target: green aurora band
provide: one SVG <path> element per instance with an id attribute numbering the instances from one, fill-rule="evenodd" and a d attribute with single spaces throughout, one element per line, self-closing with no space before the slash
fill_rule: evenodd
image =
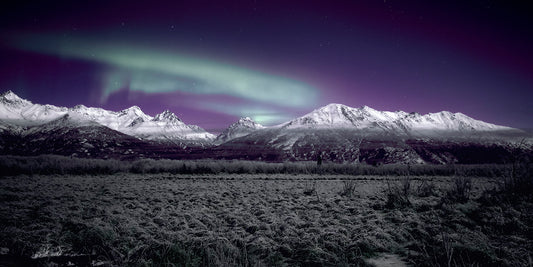
<path id="1" fill-rule="evenodd" d="M 318 98 L 318 90 L 310 85 L 294 80 L 251 70 L 224 63 L 189 57 L 175 53 L 154 51 L 149 49 L 89 38 L 78 38 L 71 36 L 67 38 L 49 34 L 25 34 L 12 39 L 12 45 L 18 49 L 39 53 L 83 60 L 105 64 L 110 68 L 102 78 L 102 91 L 99 99 L 103 104 L 110 95 L 119 90 L 126 89 L 148 93 L 166 93 L 178 91 L 200 95 L 205 94 L 226 95 L 264 104 L 290 108 L 303 108 L 315 106 Z M 219 112 L 225 112 L 218 106 L 212 110 Z M 236 115 L 234 110 L 228 110 L 227 114 Z M 258 121 L 267 123 L 268 119 L 259 119 Z M 206 104 L 202 108 L 210 109 Z M 253 117 L 260 118 L 259 114 Z M 242 116 L 249 114 L 238 114 Z"/>

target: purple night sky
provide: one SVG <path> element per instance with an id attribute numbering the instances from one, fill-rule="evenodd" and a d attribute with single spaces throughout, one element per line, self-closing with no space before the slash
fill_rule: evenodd
<path id="1" fill-rule="evenodd" d="M 196 124 L 215 134 L 242 116 L 248 116 L 265 125 L 272 125 L 297 117 L 329 103 L 340 103 L 355 107 L 366 105 L 381 110 L 427 113 L 445 110 L 464 113 L 477 119 L 502 125 L 523 128 L 533 128 L 533 21 L 531 8 L 509 1 L 352 1 L 252 1 L 92 1 L 82 4 L 77 1 L 24 1 L 7 1 L 0 6 L 0 92 L 10 90 L 32 102 L 70 107 L 80 104 L 118 110 L 136 105 L 152 116 L 168 108 L 189 124 Z"/>

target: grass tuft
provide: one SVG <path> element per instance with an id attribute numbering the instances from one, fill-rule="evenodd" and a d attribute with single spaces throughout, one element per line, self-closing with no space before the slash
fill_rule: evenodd
<path id="1" fill-rule="evenodd" d="M 354 180 L 344 180 L 342 190 L 340 191 L 340 195 L 342 196 L 351 197 L 353 196 L 356 188 L 356 184 Z"/>

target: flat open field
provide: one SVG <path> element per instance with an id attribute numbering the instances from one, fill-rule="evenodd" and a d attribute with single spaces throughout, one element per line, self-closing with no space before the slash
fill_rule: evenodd
<path id="1" fill-rule="evenodd" d="M 164 265 L 261 266 L 350 266 L 393 263 L 412 265 L 470 265 L 487 266 L 516 265 L 531 266 L 533 246 L 533 206 L 531 202 L 509 203 L 492 201 L 482 193 L 496 187 L 497 178 L 464 178 L 472 185 L 465 198 L 460 201 L 453 195 L 459 177 L 421 177 L 321 175 L 247 174 L 195 175 L 118 173 L 114 175 L 23 175 L 0 177 L 0 265 L 25 264 L 41 265 L 66 264 L 70 261 L 80 265 Z"/>

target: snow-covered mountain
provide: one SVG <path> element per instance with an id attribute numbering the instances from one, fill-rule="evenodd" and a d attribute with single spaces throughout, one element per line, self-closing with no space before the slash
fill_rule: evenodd
<path id="1" fill-rule="evenodd" d="M 161 149 L 155 144 L 143 141 L 137 138 L 111 129 L 96 122 L 87 120 L 79 120 L 79 118 L 72 118 L 68 113 L 56 119 L 39 125 L 29 127 L 20 133 L 9 132 L 0 132 L 0 148 L 1 154 L 25 155 L 56 154 L 60 155 L 82 157 L 113 158 L 127 159 L 131 158 L 154 157 L 158 156 L 153 152 Z"/>
<path id="2" fill-rule="evenodd" d="M 8 91 L 0 95 L 0 119 L 7 123 L 10 123 L 19 126 L 30 126 L 45 123 L 56 119 L 66 114 L 68 110 L 67 108 L 61 108 L 49 105 L 44 105 L 34 104 L 29 101 L 19 97 L 11 91 Z"/>
<path id="3" fill-rule="evenodd" d="M 388 111 L 379 111 L 366 106 L 359 108 L 354 108 L 340 104 L 330 104 L 279 126 L 287 129 L 336 128 L 351 129 L 373 133 L 413 136 L 434 136 L 454 134 L 462 135 L 477 132 L 506 131 L 517 130 L 509 127 L 496 125 L 473 119 L 461 113 L 453 113 L 446 111 L 421 115 L 417 113 L 407 113 L 403 111 L 390 112 Z"/>
<path id="4" fill-rule="evenodd" d="M 166 140 L 170 141 L 177 140 L 202 140 L 211 141 L 216 137 L 197 126 L 193 125 L 188 125 L 183 122 L 173 113 L 166 109 L 165 111 L 148 120 L 144 120 L 143 118 L 139 117 L 131 122 L 122 132 L 135 136 L 150 140 Z"/>
<path id="5" fill-rule="evenodd" d="M 323 160 L 340 162 L 395 163 L 422 163 L 426 162 L 437 163 L 474 163 L 501 162 L 508 154 L 508 144 L 521 139 L 524 133 L 520 130 L 479 121 L 460 113 L 441 112 L 422 115 L 416 113 L 379 111 L 366 106 L 359 108 L 354 108 L 339 104 L 329 104 L 303 116 L 279 125 L 253 131 L 247 135 L 224 142 L 214 149 L 221 157 L 228 158 L 277 161 L 282 160 L 314 160 L 320 154 Z"/>
<path id="6" fill-rule="evenodd" d="M 275 126 L 265 127 L 246 117 L 231 125 L 217 137 L 194 125 L 187 125 L 173 113 L 167 110 L 153 117 L 145 114 L 137 105 L 118 112 L 80 105 L 71 108 L 34 104 L 9 91 L 0 96 L 0 154 L 32 155 L 54 154 L 89 157 L 137 158 L 141 157 L 162 158 L 211 158 L 277 161 L 290 160 L 315 160 L 319 154 L 323 160 L 336 162 L 399 163 L 503 163 L 508 159 L 514 143 L 525 139 L 529 150 L 533 141 L 531 135 L 517 129 L 496 125 L 473 119 L 461 113 L 441 112 L 422 115 L 417 113 L 378 111 L 368 107 L 354 108 L 339 104 L 331 104 L 315 110 L 303 116 Z"/>
<path id="7" fill-rule="evenodd" d="M 231 125 L 220 134 L 217 137 L 215 141 L 219 143 L 224 142 L 240 137 L 247 135 L 257 130 L 266 128 L 264 126 L 254 121 L 248 117 L 243 117 L 236 122 Z"/>
<path id="8" fill-rule="evenodd" d="M 197 126 L 185 124 L 174 114 L 167 110 L 162 113 L 152 117 L 144 113 L 139 107 L 135 106 L 129 108 L 118 112 L 106 110 L 101 108 L 87 107 L 82 105 L 78 105 L 72 108 L 60 107 L 49 105 L 34 104 L 27 100 L 22 99 L 12 92 L 8 91 L 0 96 L 0 119 L 7 125 L 11 125 L 11 127 L 28 127 L 45 124 L 58 119 L 66 115 L 69 115 L 69 120 L 82 122 L 94 122 L 111 129 L 132 136 L 149 140 L 174 142 L 179 141 L 211 141 L 216 137 Z"/>

